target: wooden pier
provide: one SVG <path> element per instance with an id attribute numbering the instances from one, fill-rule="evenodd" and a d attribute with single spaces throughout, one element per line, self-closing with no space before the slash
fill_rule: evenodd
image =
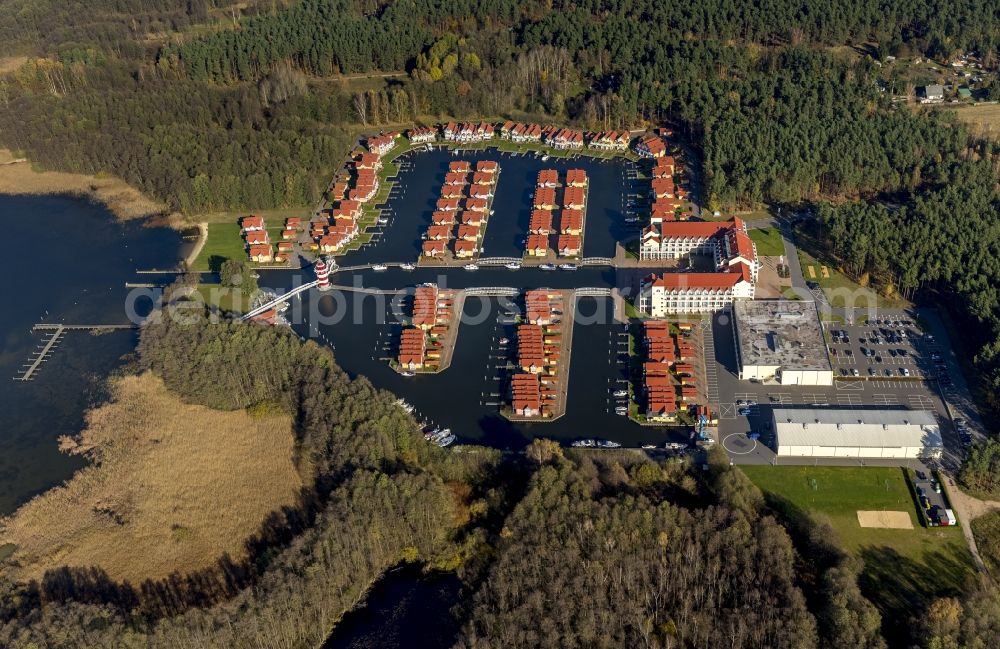
<path id="1" fill-rule="evenodd" d="M 32 326 L 32 331 L 79 331 L 83 330 L 90 331 L 101 331 L 138 329 L 140 325 L 131 323 L 123 324 L 69 324 L 47 323 L 40 323 Z"/>
<path id="2" fill-rule="evenodd" d="M 40 369 L 43 363 L 47 361 L 68 331 L 106 331 L 139 329 L 137 324 L 106 324 L 102 325 L 45 323 L 39 323 L 32 327 L 32 332 L 48 332 L 48 337 L 45 341 L 24 366 L 19 375 L 14 377 L 14 380 L 25 382 L 31 381 Z"/>
<path id="3" fill-rule="evenodd" d="M 53 329 L 44 329 L 52 332 L 40 351 L 36 352 L 36 356 L 28 363 L 27 369 L 22 372 L 20 376 L 13 377 L 23 382 L 30 381 L 43 363 L 46 361 L 49 355 L 55 348 L 61 339 L 65 334 L 65 329 L 58 325 Z"/>

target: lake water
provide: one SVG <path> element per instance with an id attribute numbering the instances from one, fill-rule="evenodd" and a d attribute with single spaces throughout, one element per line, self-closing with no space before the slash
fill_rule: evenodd
<path id="1" fill-rule="evenodd" d="M 568 441 L 588 437 L 606 438 L 631 446 L 682 439 L 664 427 L 642 427 L 614 413 L 617 403 L 611 392 L 624 388 L 627 375 L 627 345 L 623 325 L 613 318 L 610 298 L 580 298 L 573 340 L 567 413 L 549 423 L 513 424 L 498 414 L 504 382 L 497 366 L 505 362 L 506 352 L 497 345 L 500 338 L 514 339 L 512 327 L 503 324 L 498 300 L 468 297 L 451 367 L 439 374 L 404 378 L 392 370 L 386 362 L 398 337 L 401 315 L 388 297 L 338 292 L 327 294 L 312 293 L 294 303 L 289 315 L 299 333 L 334 347 L 337 361 L 349 374 L 368 376 L 376 386 L 389 389 L 413 404 L 419 418 L 452 429 L 461 441 L 517 449 L 538 435 Z M 397 183 L 385 209 L 391 221 L 373 244 L 337 260 L 343 267 L 380 262 L 415 262 L 449 163 L 455 160 L 498 160 L 501 172 L 483 246 L 485 257 L 521 257 L 531 209 L 531 198 L 539 170 L 584 168 L 590 180 L 583 256 L 614 257 L 616 242 L 637 233 L 626 221 L 629 199 L 644 191 L 642 182 L 635 180 L 635 164 L 620 159 L 605 161 L 584 156 L 572 160 L 511 155 L 492 150 L 455 154 L 441 150 L 411 152 L 397 159 L 400 167 Z M 475 273 L 460 269 L 423 268 L 410 272 L 394 269 L 384 272 L 338 273 L 333 280 L 335 284 L 393 291 L 431 281 L 444 288 L 494 287 L 537 288 L 617 287 L 627 295 L 634 294 L 641 271 L 592 266 L 572 271 L 544 271 L 526 267 L 518 271 L 485 266 Z M 299 273 L 265 272 L 261 284 L 281 289 L 313 279 L 308 270 Z"/>
<path id="2" fill-rule="evenodd" d="M 359 607 L 345 615 L 324 644 L 322 649 L 445 649 L 452 646 L 458 631 L 458 624 L 450 609 L 458 600 L 461 584 L 459 579 L 452 573 L 421 574 L 417 567 L 405 566 L 387 573 L 375 584 Z"/>
<path id="3" fill-rule="evenodd" d="M 177 261 L 182 240 L 172 229 L 146 228 L 137 223 L 120 224 L 103 208 L 80 199 L 61 196 L 29 197 L 0 196 L 0 217 L 7 244 L 4 255 L 0 256 L 0 301 L 6 310 L 0 321 L 0 410 L 7 415 L 0 437 L 0 513 L 8 513 L 31 496 L 65 480 L 82 462 L 58 452 L 57 437 L 81 430 L 85 408 L 103 399 L 102 380 L 135 348 L 136 334 L 128 331 L 95 336 L 85 332 L 69 332 L 33 381 L 25 383 L 12 380 L 44 337 L 29 330 L 37 322 L 88 323 L 125 323 L 126 282 L 140 281 L 134 271 L 138 268 L 173 266 Z"/>
<path id="4" fill-rule="evenodd" d="M 483 242 L 484 257 L 522 257 L 531 211 L 531 201 L 538 173 L 541 169 L 558 169 L 562 178 L 567 169 L 576 168 L 586 171 L 589 182 L 583 256 L 614 257 L 616 242 L 636 232 L 624 222 L 627 196 L 649 188 L 632 179 L 634 164 L 621 159 L 603 160 L 582 156 L 576 159 L 552 158 L 546 161 L 537 156 L 518 156 L 491 149 L 483 151 L 462 152 L 459 156 L 443 150 L 409 152 L 396 159 L 400 167 L 394 191 L 385 207 L 390 222 L 377 244 L 347 256 L 343 264 L 370 263 L 380 261 L 415 261 L 421 252 L 421 236 L 426 230 L 450 162 L 457 160 L 493 160 L 499 163 L 499 177 L 492 206 L 494 213 L 489 219 Z"/>

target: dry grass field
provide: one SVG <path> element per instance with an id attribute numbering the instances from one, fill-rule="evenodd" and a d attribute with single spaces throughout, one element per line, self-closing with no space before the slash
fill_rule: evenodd
<path id="1" fill-rule="evenodd" d="M 236 559 L 244 556 L 243 541 L 253 534 L 268 513 L 293 501 L 302 482 L 293 464 L 293 438 L 289 416 L 252 417 L 244 411 L 224 412 L 181 403 L 154 374 L 123 378 L 115 383 L 113 401 L 88 413 L 88 425 L 78 438 L 61 440 L 64 451 L 86 455 L 92 463 L 78 472 L 65 484 L 40 495 L 0 523 L 0 547 L 11 543 L 17 547 L 2 567 L 18 578 L 38 578 L 48 569 L 63 566 L 99 566 L 115 579 L 136 583 L 148 578 L 162 578 L 176 571 L 187 573 L 209 565 L 225 552 Z"/>
<path id="2" fill-rule="evenodd" d="M 959 119 L 969 125 L 972 132 L 978 135 L 995 139 L 1000 139 L 1000 104 L 985 104 L 987 105 L 965 106 L 951 108 Z"/>
<path id="3" fill-rule="evenodd" d="M 86 196 L 107 206 L 114 215 L 121 219 L 139 218 L 162 213 L 166 206 L 144 195 L 120 179 L 112 177 L 101 177 L 52 171 L 35 171 L 29 162 L 17 161 L 9 150 L 0 149 L 0 194 L 37 194 L 66 193 Z"/>

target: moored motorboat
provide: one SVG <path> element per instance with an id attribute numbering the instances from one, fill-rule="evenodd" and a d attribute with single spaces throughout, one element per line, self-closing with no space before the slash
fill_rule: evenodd
<path id="1" fill-rule="evenodd" d="M 479 269 L 479 265 L 472 263 L 464 265 L 463 269 L 467 271 L 475 271 Z"/>
<path id="2" fill-rule="evenodd" d="M 372 270 L 375 271 L 379 272 L 387 270 L 388 267 L 384 264 L 375 264 L 371 266 Z"/>
<path id="3" fill-rule="evenodd" d="M 407 271 L 411 271 L 415 269 L 416 267 L 414 264 L 410 263 L 404 263 L 400 265 L 400 269 Z"/>
<path id="4" fill-rule="evenodd" d="M 518 270 L 522 267 L 520 262 L 510 262 L 506 264 L 505 263 L 505 267 L 510 270 Z"/>
<path id="5" fill-rule="evenodd" d="M 545 263 L 547 264 L 541 264 L 539 267 L 540 270 L 547 271 L 551 271 L 556 270 L 556 266 L 553 264 L 549 264 Z"/>

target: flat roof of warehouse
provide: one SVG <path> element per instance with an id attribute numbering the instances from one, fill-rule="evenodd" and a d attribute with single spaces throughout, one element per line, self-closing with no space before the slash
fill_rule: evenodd
<path id="1" fill-rule="evenodd" d="M 833 370 L 828 357 L 818 313 L 814 302 L 797 300 L 736 300 L 732 306 L 737 336 L 739 357 L 743 366 L 758 366 L 779 367 L 786 370 Z"/>

